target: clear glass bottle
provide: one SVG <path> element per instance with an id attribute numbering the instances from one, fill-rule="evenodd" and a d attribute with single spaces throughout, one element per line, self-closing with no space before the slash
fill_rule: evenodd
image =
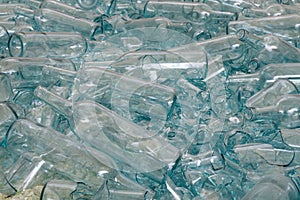
<path id="1" fill-rule="evenodd" d="M 39 57 L 62 58 L 77 58 L 85 54 L 87 50 L 87 43 L 84 37 L 78 33 L 62 32 L 19 32 L 15 33 L 10 37 L 8 45 L 9 51 L 11 56 L 16 57 Z"/>
<path id="2" fill-rule="evenodd" d="M 122 16 L 118 15 L 114 16 L 108 17 L 103 16 L 99 19 L 101 24 L 102 24 L 103 30 L 104 33 L 110 35 L 128 31 L 132 29 L 136 29 L 138 28 L 140 29 L 146 27 L 166 28 L 176 30 L 183 33 L 188 31 L 190 24 L 191 23 L 185 22 L 174 22 L 169 19 L 165 17 L 155 17 L 151 18 L 131 19 L 127 18 L 121 15 Z"/>
<path id="3" fill-rule="evenodd" d="M 253 34 L 250 34 L 247 30 L 241 29 L 236 33 L 241 41 L 250 46 L 253 50 L 249 56 L 249 62 L 248 66 L 251 66 L 251 60 L 257 62 L 258 68 L 268 64 L 275 63 L 295 63 L 300 62 L 300 53 L 299 49 L 298 49 L 287 42 L 273 35 L 268 35 L 263 37 L 259 37 Z"/>
<path id="4" fill-rule="evenodd" d="M 265 66 L 256 73 L 250 74 L 241 74 L 229 76 L 227 82 L 232 85 L 237 85 L 235 86 L 242 85 L 252 84 L 256 85 L 256 90 L 259 90 L 265 87 L 269 86 L 279 79 L 287 79 L 293 83 L 297 88 L 299 91 L 300 81 L 300 76 L 299 71 L 300 63 L 283 63 L 281 64 L 270 64 Z"/>
<path id="5" fill-rule="evenodd" d="M 68 74 L 75 73 L 74 67 L 71 63 L 65 62 L 67 63 L 58 63 L 63 60 L 57 59 L 57 64 L 63 64 L 60 66 L 55 66 L 55 59 L 23 59 L 13 58 L 11 59 L 3 59 L 4 62 L 0 61 L 0 68 L 4 74 L 5 74 L 9 77 L 12 88 L 18 90 L 34 88 L 40 85 L 42 85 L 46 87 L 57 83 L 60 81 L 64 81 L 73 82 L 73 76 L 68 78 L 65 74 L 65 77 L 59 75 L 67 70 Z M 17 63 L 23 61 L 25 63 Z M 51 60 L 53 65 L 50 64 Z M 47 77 L 47 79 L 44 78 Z"/>
<path id="6" fill-rule="evenodd" d="M 247 118 L 252 120 L 257 119 L 268 119 L 277 122 L 281 127 L 292 128 L 296 128 L 300 127 L 299 109 L 300 105 L 300 95 L 298 94 L 286 94 L 278 100 L 275 104 L 268 106 L 257 108 L 251 108 L 249 113 L 246 116 Z"/>
<path id="7" fill-rule="evenodd" d="M 294 14 L 290 12 L 290 13 L 286 11 L 286 8 L 281 5 L 277 4 L 275 4 L 270 6 L 265 9 L 249 8 L 247 8 L 243 9 L 242 14 L 242 16 L 246 18 L 246 19 L 250 19 L 264 17 L 275 16 L 273 17 L 289 14 Z"/>
<path id="8" fill-rule="evenodd" d="M 292 93 L 296 94 L 298 93 L 298 89 L 296 87 L 293 83 L 286 79 L 277 79 L 273 84 L 268 87 L 261 90 L 247 100 L 245 105 L 249 108 L 256 108 L 270 106 L 275 103 L 286 94 L 292 94 Z"/>
<path id="9" fill-rule="evenodd" d="M 25 189 L 31 186 L 40 185 L 58 176 L 65 177 L 77 182 L 82 182 L 96 189 L 102 185 L 106 178 L 114 178 L 117 174 L 115 170 L 107 166 L 105 155 L 103 154 L 101 160 L 100 156 L 96 159 L 90 155 L 84 146 L 80 143 L 71 141 L 67 136 L 53 130 L 32 122 L 26 119 L 18 119 L 11 126 L 4 140 L 4 145 L 7 150 L 13 152 L 16 159 L 9 170 L 6 171 L 6 175 L 11 184 L 18 189 Z"/>
<path id="10" fill-rule="evenodd" d="M 174 105 L 176 102 L 176 93 L 174 88 L 149 82 L 122 74 L 117 73 L 107 70 L 109 69 L 94 68 L 90 67 L 85 69 L 80 70 L 76 77 L 74 84 L 72 97 L 74 102 L 78 101 L 87 100 L 95 101 L 114 111 L 116 113 L 148 130 L 156 132 L 163 128 L 166 122 L 173 111 Z"/>
<path id="11" fill-rule="evenodd" d="M 86 37 L 92 39 L 94 39 L 97 35 L 102 33 L 102 28 L 100 24 L 81 18 L 77 18 L 73 16 L 64 13 L 58 12 L 50 9 L 44 8 L 42 8 L 38 10 L 35 10 L 34 16 L 35 22 L 36 22 L 39 29 L 39 30 L 43 31 L 52 32 L 50 31 L 57 32 L 67 32 L 67 31 L 71 32 L 75 31 L 80 33 Z"/>
<path id="12" fill-rule="evenodd" d="M 264 17 L 255 19 L 247 20 L 233 21 L 228 24 L 228 33 L 234 33 L 241 29 L 247 30 L 251 33 L 256 35 L 260 35 L 271 34 L 280 38 L 284 40 L 289 41 L 293 43 L 298 40 L 299 27 L 298 23 L 300 19 L 300 15 L 291 14 L 293 15 L 286 15 L 274 17 L 275 16 L 268 17 Z"/>
<path id="13" fill-rule="evenodd" d="M 168 0 L 160 1 L 155 1 L 149 0 L 145 6 L 144 11 L 144 16 L 146 17 L 163 16 L 176 21 L 181 21 L 181 20 L 185 21 L 187 20 L 192 22 L 201 23 L 212 23 L 218 21 L 229 21 L 235 18 L 234 14 L 229 12 L 221 12 L 212 10 L 208 5 L 200 3 L 172 1 L 166 1 Z"/>
<path id="14" fill-rule="evenodd" d="M 180 48 L 169 49 L 169 51 L 141 50 L 136 51 L 125 54 L 116 61 L 111 64 L 111 68 L 117 72 L 160 84 L 175 88 L 177 97 L 176 101 L 177 103 L 173 113 L 168 124 L 169 129 L 166 126 L 167 135 L 173 136 L 170 142 L 180 148 L 186 148 L 191 135 L 195 134 L 198 129 L 198 119 L 201 107 L 206 104 L 206 98 L 201 96 L 203 91 L 206 86 L 203 80 L 208 76 L 212 79 L 214 71 L 216 76 L 219 73 L 213 70 L 208 70 L 208 64 L 206 54 L 204 50 L 190 51 L 186 51 Z M 222 71 L 221 67 L 217 67 L 212 66 L 213 68 Z"/>
<path id="15" fill-rule="evenodd" d="M 63 3 L 59 1 L 53 0 L 46 0 L 42 2 L 40 8 L 45 8 L 57 11 L 61 13 L 64 13 L 71 16 L 78 18 L 83 18 L 92 21 L 101 14 L 99 13 L 98 15 L 92 12 L 90 12 L 87 10 L 83 10 Z"/>
<path id="16" fill-rule="evenodd" d="M 160 136 L 146 130 L 140 131 L 142 128 L 126 120 L 110 110 L 94 102 L 88 101 L 80 101 L 73 103 L 62 98 L 48 91 L 45 88 L 39 87 L 35 89 L 35 95 L 53 107 L 54 110 L 58 111 L 68 119 L 71 127 L 75 134 L 84 141 L 92 148 L 100 152 L 102 152 L 112 157 L 118 164 L 117 166 L 119 170 L 123 170 L 130 173 L 145 172 L 152 172 L 164 168 L 169 164 L 173 163 L 177 159 L 179 155 L 178 149 L 171 145 Z"/>

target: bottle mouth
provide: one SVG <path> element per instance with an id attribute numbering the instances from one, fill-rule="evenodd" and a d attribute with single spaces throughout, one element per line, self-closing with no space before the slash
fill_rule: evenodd
<path id="1" fill-rule="evenodd" d="M 24 53 L 24 44 L 20 35 L 20 33 L 14 33 L 10 38 L 8 44 L 10 56 L 15 57 L 22 57 Z"/>
<path id="2" fill-rule="evenodd" d="M 89 10 L 95 8 L 98 3 L 98 0 L 77 0 L 77 2 L 81 8 Z"/>
<path id="3" fill-rule="evenodd" d="M 242 41 L 246 38 L 248 34 L 249 34 L 247 30 L 243 29 L 239 29 L 236 33 L 237 38 Z"/>

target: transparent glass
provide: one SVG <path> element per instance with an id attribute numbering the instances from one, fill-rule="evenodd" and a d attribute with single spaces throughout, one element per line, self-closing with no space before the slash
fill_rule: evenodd
<path id="1" fill-rule="evenodd" d="M 280 64 L 271 64 L 267 65 L 260 69 L 257 73 L 249 74 L 241 74 L 233 75 L 229 76 L 227 81 L 230 85 L 234 87 L 234 86 L 238 87 L 243 85 L 247 87 L 252 88 L 253 92 L 257 92 L 263 88 L 267 87 L 274 83 L 276 80 L 281 79 L 287 79 L 293 83 L 297 88 L 299 91 L 300 87 L 300 75 L 298 71 L 300 66 L 299 67 L 299 63 L 284 63 Z M 253 95 L 253 94 L 249 96 L 248 97 L 248 98 Z"/>
<path id="2" fill-rule="evenodd" d="M 188 22 L 192 25 L 194 29 L 203 29 L 210 32 L 211 36 L 215 36 L 222 35 L 226 30 L 227 25 L 230 21 L 236 19 L 236 14 L 229 12 L 223 12 L 214 10 L 206 4 L 195 2 L 191 2 L 169 1 L 165 0 L 163 1 L 156 1 L 152 0 L 145 3 L 144 13 L 144 17 L 148 18 L 157 16 L 166 17 L 170 19 L 175 22 Z"/>
<path id="3" fill-rule="evenodd" d="M 122 50 L 118 44 L 113 43 L 106 40 L 102 41 L 88 41 L 88 49 L 86 53 L 83 58 L 85 62 L 94 62 L 107 61 L 111 61 L 111 62 L 124 54 L 124 50 Z"/>
<path id="4" fill-rule="evenodd" d="M 0 24 L 0 59 L 2 59 L 6 57 L 9 57 L 9 51 L 7 43 L 8 43 L 9 38 L 9 34 L 6 28 Z"/>
<path id="5" fill-rule="evenodd" d="M 174 22 L 169 19 L 165 17 L 159 17 L 148 18 L 134 19 L 126 18 L 122 16 L 118 15 L 114 16 L 108 17 L 101 16 L 101 23 L 103 27 L 103 32 L 107 34 L 115 34 L 133 29 L 147 27 L 165 28 L 170 29 L 176 30 L 180 32 L 185 32 L 190 28 L 191 24 L 187 22 Z"/>
<path id="6" fill-rule="evenodd" d="M 284 142 L 285 143 L 291 147 L 295 147 L 296 148 L 300 147 L 300 130 L 298 129 L 291 129 L 281 128 L 280 131 L 282 138 Z"/>
<path id="7" fill-rule="evenodd" d="M 51 180 L 45 184 L 41 193 L 40 198 L 41 200 L 56 199 L 67 199 L 72 198 L 71 195 L 76 189 L 77 187 L 77 183 L 72 181 L 62 180 Z"/>
<path id="8" fill-rule="evenodd" d="M 297 94 L 287 94 L 282 97 L 274 104 L 270 106 L 267 106 L 259 108 L 251 108 L 250 111 L 251 111 L 247 117 L 247 118 L 252 119 L 267 119 L 272 120 L 278 123 L 280 126 L 290 128 L 296 128 L 300 126 L 299 112 L 300 100 L 300 96 Z"/>
<path id="9" fill-rule="evenodd" d="M 212 10 L 209 6 L 201 3 L 184 2 L 174 1 L 155 1 L 149 0 L 145 6 L 144 11 L 144 16 L 147 17 L 162 16 L 176 20 L 185 20 L 183 21 L 189 20 L 193 22 L 200 23 L 212 22 L 219 21 L 229 21 L 234 18 L 234 14 L 229 12 L 221 12 Z"/>
<path id="10" fill-rule="evenodd" d="M 9 45 L 9 51 L 11 56 L 16 57 L 40 57 L 63 58 L 76 58 L 80 57 L 85 54 L 87 48 L 87 44 L 85 38 L 81 35 L 77 33 L 59 32 L 49 32 L 45 33 L 41 32 L 19 32 L 15 33 L 10 37 L 8 47 Z"/>
<path id="11" fill-rule="evenodd" d="M 41 58 L 24 58 L 10 57 L 12 58 L 7 58 L 0 61 L 1 71 L 7 75 L 10 79 L 11 84 L 14 89 L 34 88 L 40 85 L 48 86 L 57 82 L 62 77 L 56 76 L 53 72 L 52 75 L 46 71 L 48 70 L 55 71 L 59 71 L 59 69 L 63 69 L 71 71 L 70 73 L 75 72 L 75 67 L 73 63 L 69 60 L 63 59 Z M 53 69 L 51 68 L 56 67 Z M 47 79 L 44 78 L 47 77 Z"/>
<path id="12" fill-rule="evenodd" d="M 96 68 L 88 67 L 90 68 L 82 69 L 77 75 L 74 85 L 72 97 L 74 102 L 85 100 L 89 100 L 96 101 L 120 115 L 149 130 L 156 132 L 163 128 L 173 110 L 176 99 L 176 94 L 175 89 L 162 85 L 156 84 L 125 75 L 109 71 L 106 69 Z"/>
<path id="13" fill-rule="evenodd" d="M 97 5 L 99 2 L 99 0 L 76 0 L 76 1 L 81 8 L 89 10 L 90 9 L 94 9 Z"/>
<path id="14" fill-rule="evenodd" d="M 9 103 L 1 102 L 0 105 L 0 111 L 1 115 L 0 120 L 0 146 L 3 145 L 4 139 L 6 134 L 9 129 L 9 128 L 14 121 L 18 118 L 18 114 L 16 112 Z"/>
<path id="15" fill-rule="evenodd" d="M 299 26 L 297 25 L 299 21 L 300 17 L 299 15 L 282 15 L 284 16 L 270 17 L 265 17 L 254 19 L 249 20 L 233 21 L 228 24 L 228 29 L 229 33 L 234 33 L 240 29 L 244 29 L 248 31 L 253 34 L 260 35 L 268 34 L 272 34 L 281 38 L 288 41 L 294 42 L 298 38 Z"/>
<path id="16" fill-rule="evenodd" d="M 5 4 L 0 4 L 0 12 L 1 16 L 10 15 L 14 15 L 14 12 L 15 8 L 20 7 L 26 7 L 24 8 L 28 7 L 27 8 L 29 7 L 25 5 L 20 3 L 9 3 Z"/>
<path id="17" fill-rule="evenodd" d="M 41 8 L 41 9 L 35 11 L 35 16 L 34 18 L 36 22 L 39 29 L 39 30 L 43 31 L 52 32 L 50 31 L 57 32 L 71 32 L 75 31 L 80 33 L 86 37 L 92 39 L 97 36 L 97 35 L 102 33 L 102 29 L 100 24 L 81 18 L 77 18 L 73 16 L 63 13 L 59 12 L 49 9 L 45 8 Z"/>
<path id="18" fill-rule="evenodd" d="M 92 12 L 88 12 L 90 11 L 80 9 L 63 3 L 59 1 L 53 0 L 47 0 L 43 1 L 40 7 L 41 8 L 45 8 L 53 10 L 78 18 L 82 18 L 93 21 L 98 15 L 97 15 Z"/>
<path id="19" fill-rule="evenodd" d="M 151 26 L 147 26 L 149 27 L 145 27 L 130 29 L 127 31 L 120 32 L 119 34 L 112 35 L 107 37 L 106 41 L 117 44 L 121 48 L 128 52 L 131 48 L 126 48 L 126 42 L 130 38 L 134 38 L 134 44 L 132 45 L 137 45 L 137 47 L 133 46 L 134 50 L 138 49 L 139 50 L 165 50 L 185 44 L 188 44 L 194 42 L 190 36 L 186 34 L 179 31 L 168 28 Z"/>
<path id="20" fill-rule="evenodd" d="M 4 73 L 0 73 L 0 102 L 10 101 L 11 100 L 13 96 L 13 92 L 10 79 L 9 76 Z"/>
<path id="21" fill-rule="evenodd" d="M 263 169 L 271 165 L 284 166 L 286 166 L 290 164 L 293 160 L 295 155 L 294 151 L 290 150 L 275 148 L 271 145 L 266 143 L 249 143 L 247 144 L 235 145 L 233 149 L 236 154 L 235 156 L 238 158 L 238 161 L 234 161 L 239 164 L 239 166 L 245 168 L 243 169 L 247 169 L 258 170 L 259 168 Z"/>
<path id="22" fill-rule="evenodd" d="M 222 57 L 222 62 L 227 66 L 234 69 L 244 69 L 242 68 L 248 69 L 248 64 L 249 60 L 248 55 L 250 54 L 249 50 L 249 46 L 246 45 L 242 42 L 239 39 L 236 35 L 229 35 L 225 36 L 217 37 L 210 39 L 185 45 L 182 45 L 176 48 L 171 49 L 169 50 L 179 53 L 188 60 L 190 59 L 185 55 L 194 55 L 200 58 L 202 56 L 198 51 L 204 51 L 207 55 L 207 60 L 213 60 L 215 57 L 220 56 Z"/>
<path id="23" fill-rule="evenodd" d="M 138 126 L 131 122 L 126 120 L 112 111 L 94 102 L 88 101 L 80 101 L 73 104 L 52 93 L 41 87 L 35 89 L 35 95 L 50 105 L 56 110 L 68 118 L 70 124 L 73 130 L 79 137 L 93 148 L 110 156 L 118 163 L 118 169 L 130 172 L 150 172 L 161 169 L 174 162 L 179 157 L 179 150 L 170 144 L 159 135 L 155 135 L 151 132 L 146 130 L 141 132 L 141 127 Z"/>
<path id="24" fill-rule="evenodd" d="M 104 185 L 101 190 L 99 190 L 97 194 L 94 196 L 93 200 L 100 199 L 113 199 L 117 200 L 130 199 L 134 200 L 145 199 L 151 199 L 153 198 L 153 194 L 151 192 L 139 187 L 135 188 L 129 187 L 132 185 L 129 185 L 121 184 L 113 180 L 108 180 Z"/>
<path id="25" fill-rule="evenodd" d="M 186 148 L 186 146 L 198 129 L 198 122 L 201 108 L 206 102 L 206 98 L 201 96 L 206 85 L 202 82 L 208 75 L 208 66 L 206 54 L 203 50 L 195 51 L 174 50 L 168 51 L 139 50 L 127 53 L 116 61 L 111 64 L 111 69 L 117 72 L 121 73 L 174 88 L 175 88 L 177 97 L 176 102 L 177 102 L 172 115 L 165 129 L 168 134 L 165 134 L 169 141 L 171 143 L 180 148 Z M 215 69 L 220 69 L 216 67 Z"/>
<path id="26" fill-rule="evenodd" d="M 258 92 L 247 100 L 245 105 L 250 108 L 257 108 L 271 106 L 274 104 L 281 98 L 286 94 L 292 94 L 292 93 L 296 94 L 298 93 L 298 89 L 296 87 L 293 83 L 286 79 L 277 79 L 273 84 L 266 88 Z"/>
<path id="27" fill-rule="evenodd" d="M 248 45 L 254 50 L 250 56 L 250 61 L 248 65 L 252 62 L 256 62 L 258 66 L 257 68 L 261 67 L 268 64 L 275 63 L 295 63 L 300 62 L 299 49 L 298 49 L 287 42 L 283 40 L 278 37 L 271 35 L 267 35 L 263 37 L 259 37 L 241 28 L 237 33 L 239 39 Z"/>
<path id="28" fill-rule="evenodd" d="M 58 176 L 66 177 L 74 181 L 83 182 L 96 189 L 104 183 L 105 178 L 113 178 L 116 174 L 116 172 L 105 164 L 105 155 L 100 161 L 100 158 L 96 159 L 88 153 L 84 146 L 76 142 L 71 141 L 68 137 L 51 129 L 42 126 L 25 119 L 19 119 L 13 123 L 6 136 L 4 144 L 7 150 L 14 152 L 15 157 L 21 156 L 23 156 L 23 160 L 27 160 L 24 166 L 17 168 L 17 163 L 14 163 L 11 169 L 6 172 L 9 181 L 16 189 L 24 189 L 32 185 L 40 185 L 54 178 L 56 172 Z M 43 174 L 44 179 L 40 179 L 35 176 Z M 21 157 L 17 160 L 22 161 Z"/>
<path id="29" fill-rule="evenodd" d="M 285 200 L 291 200 L 298 199 L 299 197 L 299 193 L 296 186 L 291 179 L 287 177 L 280 174 L 271 174 L 261 178 L 257 184 L 242 198 L 242 200 L 263 199 Z"/>

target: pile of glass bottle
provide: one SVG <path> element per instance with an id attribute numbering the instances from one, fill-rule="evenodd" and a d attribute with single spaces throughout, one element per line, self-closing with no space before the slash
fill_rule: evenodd
<path id="1" fill-rule="evenodd" d="M 300 173 L 300 58 L 300 0 L 205 0 L 201 1 L 157 0 L 1 0 L 0 9 L 0 145 L 0 193 L 8 195 L 37 186 L 44 186 L 39 199 L 245 199 L 299 199 Z"/>

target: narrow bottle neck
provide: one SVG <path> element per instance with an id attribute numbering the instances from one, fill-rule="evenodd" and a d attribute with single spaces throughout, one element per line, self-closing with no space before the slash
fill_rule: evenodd
<path id="1" fill-rule="evenodd" d="M 255 35 L 253 34 L 251 34 L 247 31 L 243 29 L 239 30 L 236 33 L 237 38 L 241 41 L 245 43 L 254 49 L 260 50 L 264 48 L 265 47 L 263 43 L 263 40 Z"/>

